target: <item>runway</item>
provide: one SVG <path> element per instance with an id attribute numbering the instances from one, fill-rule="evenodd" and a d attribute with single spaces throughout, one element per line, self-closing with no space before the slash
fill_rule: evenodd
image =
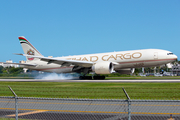
<path id="1" fill-rule="evenodd" d="M 131 80 L 133 79 L 129 80 L 82 80 L 72 79 L 70 80 L 66 79 L 68 80 L 61 79 L 57 80 L 59 79 L 54 80 L 50 79 L 0 79 L 0 81 L 11 82 L 105 82 L 103 83 L 108 82 L 106 83 L 110 82 L 109 83 L 115 82 L 113 83 L 118 82 L 131 82 L 129 83 L 133 82 L 136 83 L 140 82 L 138 83 L 145 82 L 153 82 L 168 83 L 179 83 L 180 81 L 180 79 L 154 79 L 148 80 L 150 79 L 145 79 L 139 80 L 135 79 Z"/>

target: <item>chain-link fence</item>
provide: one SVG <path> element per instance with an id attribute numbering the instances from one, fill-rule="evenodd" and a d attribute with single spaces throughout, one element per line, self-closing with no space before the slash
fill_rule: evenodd
<path id="1" fill-rule="evenodd" d="M 18 119 L 18 118 L 23 120 L 32 119 L 41 120 L 39 119 L 48 120 L 180 120 L 180 100 L 131 100 L 124 87 L 123 90 L 126 96 L 127 100 L 113 99 L 112 100 L 106 99 L 81 99 L 59 98 L 46 98 L 24 97 L 18 97 L 14 91 L 9 87 L 9 88 L 15 97 L 0 97 L 0 118 L 7 119 Z"/>
<path id="2" fill-rule="evenodd" d="M 107 100 L 101 99 L 61 99 L 43 98 L 39 98 L 17 97 L 0 97 L 0 118 L 6 119 L 13 118 L 25 120 L 29 119 L 54 120 L 169 120 L 167 119 L 174 120 L 180 120 L 180 100 L 111 100 L 105 99 Z"/>

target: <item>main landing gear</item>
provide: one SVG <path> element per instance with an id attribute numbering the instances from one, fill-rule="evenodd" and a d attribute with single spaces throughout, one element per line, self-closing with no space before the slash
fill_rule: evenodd
<path id="1" fill-rule="evenodd" d="M 105 78 L 105 76 L 93 76 L 94 80 L 104 80 Z"/>
<path id="2" fill-rule="evenodd" d="M 91 79 L 98 80 L 104 80 L 105 78 L 105 76 L 92 76 L 94 77 L 90 76 L 80 76 L 79 79 L 82 80 L 93 80 Z"/>
<path id="3" fill-rule="evenodd" d="M 82 80 L 92 80 L 92 76 L 80 76 L 79 79 Z"/>

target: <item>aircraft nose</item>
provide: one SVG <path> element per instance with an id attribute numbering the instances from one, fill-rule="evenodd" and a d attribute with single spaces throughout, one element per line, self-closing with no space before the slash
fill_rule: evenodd
<path id="1" fill-rule="evenodd" d="M 176 60 L 178 58 L 175 54 L 174 57 Z"/>
<path id="2" fill-rule="evenodd" d="M 177 60 L 178 57 L 176 55 L 169 51 L 167 51 L 167 58 L 175 60 Z"/>
<path id="3" fill-rule="evenodd" d="M 175 60 L 177 60 L 178 57 L 174 54 L 171 58 Z"/>

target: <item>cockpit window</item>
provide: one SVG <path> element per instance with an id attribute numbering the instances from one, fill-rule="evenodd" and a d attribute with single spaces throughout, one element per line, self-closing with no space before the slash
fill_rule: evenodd
<path id="1" fill-rule="evenodd" d="M 167 55 L 173 55 L 173 53 L 167 53 Z"/>

